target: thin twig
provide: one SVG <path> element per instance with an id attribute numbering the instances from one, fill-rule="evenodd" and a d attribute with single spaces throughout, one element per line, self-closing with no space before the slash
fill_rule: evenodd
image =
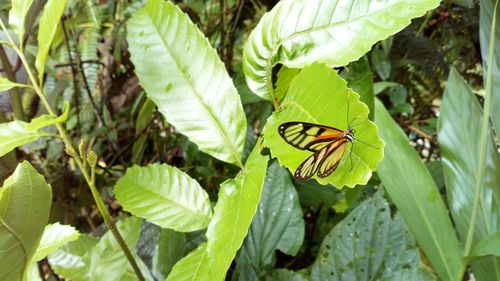
<path id="1" fill-rule="evenodd" d="M 420 136 L 431 141 L 434 141 L 434 138 L 430 135 L 415 127 L 411 125 L 408 125 L 407 127 L 409 130 L 414 132 Z"/>

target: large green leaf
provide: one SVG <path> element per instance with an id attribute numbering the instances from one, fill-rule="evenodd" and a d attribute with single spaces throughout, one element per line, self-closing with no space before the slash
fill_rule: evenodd
<path id="1" fill-rule="evenodd" d="M 210 280 L 218 281 L 223 280 L 230 265 L 238 250 L 242 244 L 257 208 L 259 202 L 264 181 L 268 158 L 260 154 L 261 147 L 258 143 L 249 156 L 244 168 L 240 174 L 234 179 L 229 180 L 223 183 L 220 190 L 218 201 L 215 207 L 214 214 L 207 231 L 207 242 L 208 262 L 210 270 Z"/>
<path id="2" fill-rule="evenodd" d="M 47 56 L 50 50 L 51 44 L 56 34 L 60 20 L 66 6 L 67 0 L 48 0 L 47 4 L 46 4 L 42 15 L 40 19 L 39 25 L 38 38 L 38 53 L 36 57 L 35 65 L 38 72 L 39 79 L 39 83 L 43 85 L 43 79 L 45 67 Z"/>
<path id="3" fill-rule="evenodd" d="M 46 226 L 42 237 L 39 245 L 33 258 L 34 261 L 38 261 L 44 258 L 48 255 L 54 252 L 59 248 L 67 243 L 72 241 L 77 240 L 80 234 L 74 227 L 67 225 L 62 225 L 58 223 L 50 224 Z"/>
<path id="4" fill-rule="evenodd" d="M 428 10 L 436 7 L 440 1 L 436 0 L 398 0 L 376 1 L 357 0 L 311 1 L 284 0 L 279 2 L 271 11 L 265 14 L 257 26 L 252 32 L 245 46 L 243 64 L 248 86 L 258 96 L 273 101 L 272 68 L 279 63 L 292 68 L 300 68 L 312 62 L 319 61 L 323 62 L 330 66 L 342 66 L 356 60 L 367 52 L 374 43 L 399 31 L 409 24 L 411 19 L 422 15 Z"/>
<path id="5" fill-rule="evenodd" d="M 331 232 L 324 238 L 312 270 L 312 280 L 375 280 L 389 276 L 403 269 L 419 269 L 419 256 L 414 239 L 399 216 L 392 220 L 389 205 L 383 197 L 382 192 L 378 192 L 374 197 L 368 199 L 361 204 L 343 220 L 333 228 Z"/>
<path id="6" fill-rule="evenodd" d="M 48 221 L 52 199 L 51 187 L 46 182 L 44 178 L 25 160 L 23 163 L 19 164 L 13 175 L 6 179 L 0 194 L 0 266 L 0 280 L 21 280 L 28 265 L 36 251 L 39 242 L 43 234 L 44 228 Z"/>
<path id="7" fill-rule="evenodd" d="M 455 69 L 451 69 L 447 82 L 439 119 L 439 135 L 438 135 L 449 205 L 459 235 L 464 245 L 470 226 L 470 219 L 474 208 L 473 204 L 478 177 L 482 177 L 482 190 L 479 201 L 477 216 L 474 233 L 473 246 L 481 240 L 499 231 L 500 219 L 500 207 L 499 203 L 500 197 L 500 160 L 494 142 L 493 133 L 490 128 L 486 145 L 486 165 L 483 171 L 479 171 L 479 158 L 482 115 L 481 106 L 470 90 L 468 86 Z M 472 264 L 474 275 L 480 280 L 500 280 L 500 259 L 492 257 L 479 260 Z"/>
<path id="8" fill-rule="evenodd" d="M 174 167 L 164 164 L 152 164 L 144 167 L 134 166 L 128 169 L 125 175 L 119 179 L 115 187 L 114 192 L 118 201 L 124 209 L 139 217 L 147 219 L 147 220 L 164 228 L 170 228 L 178 231 L 187 232 L 202 229 L 207 227 L 212 213 L 210 202 L 208 195 L 196 181 L 180 170 Z"/>
<path id="9" fill-rule="evenodd" d="M 32 4 L 33 0 L 11 0 L 11 9 L 9 13 L 9 23 L 12 28 L 18 37 L 18 40 L 22 46 L 24 39 L 25 27 L 25 23 L 26 17 Z"/>
<path id="10" fill-rule="evenodd" d="M 380 101 L 376 100 L 375 107 L 376 111 L 375 118 L 382 138 L 386 143 L 384 160 L 379 164 L 378 174 L 381 179 L 385 189 L 400 212 L 406 223 L 439 276 L 443 280 L 456 280 L 462 266 L 459 244 L 445 206 L 431 175 L 414 149 L 410 146 L 408 138 L 391 117 Z"/>
<path id="11" fill-rule="evenodd" d="M 258 276 L 263 276 L 266 270 L 271 266 L 275 259 L 275 251 L 278 249 L 289 255 L 296 255 L 302 244 L 304 237 L 304 224 L 302 210 L 300 206 L 298 195 L 294 187 L 293 182 L 288 172 L 275 161 L 268 168 L 259 206 L 250 226 L 249 232 L 244 242 L 238 258 L 238 267 L 248 266 L 257 271 Z M 250 280 L 251 278 L 244 278 L 244 271 L 240 273 L 240 280 Z"/>
<path id="12" fill-rule="evenodd" d="M 238 94 L 215 50 L 210 46 L 208 41 L 198 29 L 181 10 L 171 3 L 158 0 L 150 0 L 147 5 L 133 16 L 128 23 L 128 33 L 127 38 L 136 73 L 149 98 L 155 102 L 159 110 L 176 129 L 198 145 L 199 149 L 221 160 L 242 166 L 241 162 L 245 139 L 246 127 L 246 120 Z"/>
<path id="13" fill-rule="evenodd" d="M 484 81 L 491 79 L 491 116 L 494 127 L 498 136 L 500 133 L 500 110 L 497 109 L 500 108 L 500 29 L 499 25 L 500 21 L 500 1 L 496 0 L 480 0 L 480 27 L 479 31 L 484 73 Z M 493 43 L 493 53 L 492 60 L 489 62 L 490 43 Z M 487 74 L 490 67 L 492 71 L 492 77 L 487 77 Z M 492 27 L 496 27 L 492 35 Z"/>
<path id="14" fill-rule="evenodd" d="M 19 120 L 15 120 L 7 123 L 0 123 L 0 156 L 4 155 L 15 148 L 34 141 L 40 137 L 45 136 L 51 136 L 51 134 L 38 130 L 29 130 L 25 127 L 27 127 L 28 123 Z"/>
<path id="15" fill-rule="evenodd" d="M 346 87 L 346 81 L 340 78 L 335 71 L 323 65 L 314 64 L 303 69 L 294 79 L 279 109 L 269 118 L 263 131 L 264 135 L 264 145 L 271 149 L 271 154 L 279 160 L 281 164 L 293 171 L 313 153 L 313 152 L 300 150 L 286 143 L 284 139 L 278 134 L 278 129 L 281 124 L 292 121 L 298 121 L 314 123 L 329 126 L 343 130 L 352 122 L 356 131 L 355 137 L 359 140 L 354 142 L 353 146 L 349 144 L 339 166 L 335 172 L 326 178 L 316 178 L 323 185 L 330 183 L 339 188 L 345 185 L 351 187 L 357 184 L 366 184 L 383 156 L 383 143 L 377 134 L 377 128 L 375 124 L 367 119 L 369 111 L 367 106 L 359 101 L 359 95 Z M 359 141 L 368 143 L 370 145 L 363 144 Z"/>

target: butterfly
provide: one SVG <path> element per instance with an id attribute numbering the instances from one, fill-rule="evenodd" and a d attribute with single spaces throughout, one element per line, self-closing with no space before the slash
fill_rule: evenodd
<path id="1" fill-rule="evenodd" d="M 299 180 L 305 180 L 310 179 L 316 172 L 318 177 L 324 178 L 330 175 L 337 169 L 346 150 L 348 143 L 353 143 L 355 140 L 355 129 L 349 124 L 346 130 L 341 130 L 327 126 L 304 122 L 297 121 L 284 123 L 279 126 L 278 131 L 282 138 L 289 144 L 301 150 L 307 150 L 314 153 L 301 163 L 294 173 L 294 177 Z"/>

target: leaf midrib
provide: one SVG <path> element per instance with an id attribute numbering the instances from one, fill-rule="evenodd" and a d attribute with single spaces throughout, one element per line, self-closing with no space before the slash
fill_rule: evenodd
<path id="1" fill-rule="evenodd" d="M 195 212 L 194 209 L 191 209 L 187 206 L 181 204 L 173 199 L 167 197 L 163 194 L 147 188 L 144 186 L 135 182 L 132 182 L 136 187 L 141 189 L 146 192 L 150 193 L 159 197 L 165 201 L 177 206 L 181 209 L 185 211 L 198 217 L 203 218 L 206 222 L 210 222 L 210 216 L 211 212 L 209 207 L 209 214 L 206 216 L 202 214 Z M 126 192 L 126 188 L 122 188 L 124 192 Z"/>

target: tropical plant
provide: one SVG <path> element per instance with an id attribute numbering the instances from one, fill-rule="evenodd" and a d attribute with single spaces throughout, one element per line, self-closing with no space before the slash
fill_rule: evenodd
<path id="1" fill-rule="evenodd" d="M 0 111 L 0 239 L 0 280 L 47 280 L 47 276 L 75 280 L 464 280 L 470 274 L 477 280 L 500 280 L 499 192 L 500 164 L 498 145 L 500 93 L 500 54 L 499 1 L 481 0 L 479 12 L 472 1 L 454 1 L 443 4 L 436 0 L 414 1 L 318 1 L 283 0 L 274 5 L 266 1 L 185 1 L 176 5 L 169 1 L 54 1 L 12 0 L 0 10 L 9 14 L 1 17 L 0 56 L 4 76 L 0 78 L 0 91 L 9 91 L 10 115 Z M 476 46 L 467 42 L 473 29 L 465 25 L 472 16 L 479 27 L 480 56 L 471 51 Z M 451 42 L 464 50 L 458 51 L 442 42 Z M 484 70 L 470 69 L 479 64 Z"/>

